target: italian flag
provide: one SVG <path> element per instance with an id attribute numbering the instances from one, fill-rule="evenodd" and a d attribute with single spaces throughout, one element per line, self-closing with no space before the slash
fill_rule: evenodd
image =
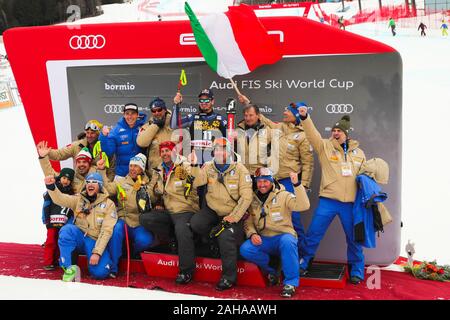
<path id="1" fill-rule="evenodd" d="M 208 65 L 221 76 L 230 80 L 235 75 L 240 75 L 249 73 L 258 67 L 265 64 L 273 64 L 282 58 L 281 51 L 275 42 L 267 33 L 264 27 L 256 16 L 253 10 L 248 6 L 243 4 L 236 6 L 229 7 L 229 11 L 223 13 L 211 14 L 197 18 L 193 11 L 187 2 L 185 2 L 185 11 L 189 18 L 197 44 Z"/>

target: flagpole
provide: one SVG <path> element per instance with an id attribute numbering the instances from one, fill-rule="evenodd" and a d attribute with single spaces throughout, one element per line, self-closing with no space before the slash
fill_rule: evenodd
<path id="1" fill-rule="evenodd" d="M 241 96 L 242 95 L 237 86 L 235 81 L 231 78 L 229 78 L 229 81 L 232 83 L 233 87 L 235 90 L 238 96 Z"/>

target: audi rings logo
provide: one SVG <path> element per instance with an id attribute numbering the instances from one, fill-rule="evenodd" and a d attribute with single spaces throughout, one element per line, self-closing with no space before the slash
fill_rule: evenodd
<path id="1" fill-rule="evenodd" d="M 328 104 L 326 107 L 326 109 L 327 113 L 332 114 L 349 114 L 353 112 L 354 110 L 354 108 L 352 104 Z"/>
<path id="2" fill-rule="evenodd" d="M 104 112 L 108 114 L 123 113 L 123 109 L 124 105 L 110 104 L 106 104 L 104 107 Z"/>
<path id="3" fill-rule="evenodd" d="M 75 36 L 72 36 L 69 41 L 69 45 L 72 49 L 76 50 L 81 49 L 101 49 L 105 46 L 106 42 L 105 36 L 101 35 L 85 35 L 77 36 L 79 35 Z"/>

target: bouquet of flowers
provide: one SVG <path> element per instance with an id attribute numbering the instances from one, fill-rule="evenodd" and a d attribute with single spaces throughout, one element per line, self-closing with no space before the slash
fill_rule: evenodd
<path id="1" fill-rule="evenodd" d="M 443 266 L 437 265 L 436 261 L 428 262 L 425 261 L 420 264 L 411 266 L 408 265 L 404 266 L 404 270 L 410 273 L 419 279 L 433 280 L 440 281 L 450 281 L 450 265 L 445 265 Z"/>

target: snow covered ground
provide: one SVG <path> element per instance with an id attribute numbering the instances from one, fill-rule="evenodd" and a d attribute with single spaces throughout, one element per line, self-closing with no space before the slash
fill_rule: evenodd
<path id="1" fill-rule="evenodd" d="M 431 30 L 426 38 L 419 37 L 416 29 L 399 28 L 397 37 L 392 37 L 385 22 L 349 26 L 347 30 L 390 45 L 400 52 L 403 60 L 403 160 L 402 183 L 402 218 L 404 225 L 402 232 L 402 249 L 409 239 L 416 244 L 416 259 L 423 260 L 437 259 L 438 263 L 450 263 L 450 254 L 448 247 L 450 240 L 450 210 L 447 201 L 450 197 L 450 172 L 448 163 L 450 158 L 450 148 L 447 136 L 450 125 L 450 63 L 448 54 L 450 50 L 450 37 L 443 38 L 437 30 Z M 0 136 L 3 136 L 0 155 L 0 194 L 2 206 L 0 210 L 0 242 L 41 243 L 45 240 L 45 228 L 40 222 L 42 201 L 43 179 L 30 130 L 22 106 L 0 110 Z M 105 15 L 85 20 L 90 22 L 137 21 L 144 15 L 137 7 L 143 1 L 135 1 L 131 4 L 104 6 Z M 0 287 L 19 288 L 15 296 L 8 288 L 8 298 L 33 298 L 42 294 L 43 290 L 24 292 L 22 288 L 48 287 L 50 292 L 54 290 L 52 281 L 12 279 L 0 276 Z M 161 293 L 117 288 L 117 298 L 128 298 L 135 294 L 137 298 L 159 299 Z M 86 289 L 92 286 L 76 284 L 65 292 L 73 298 L 77 297 L 79 287 L 85 290 L 100 290 L 98 294 L 103 297 L 105 293 L 115 289 Z M 190 298 L 183 295 L 175 295 L 176 299 Z M 357 7 L 357 0 L 346 4 Z M 0 300 L 6 294 L 4 290 L 0 290 Z M 0 53 L 4 53 L 4 48 L 0 45 Z M 118 293 L 124 289 L 127 294 Z M 224 1 L 217 1 L 222 6 Z M 1 76 L 5 70 L 0 69 Z M 165 299 L 169 294 L 163 293 Z"/>
<path id="2" fill-rule="evenodd" d="M 61 281 L 22 278 L 14 277 L 0 276 L 0 300 L 14 300 L 18 299 L 25 300 L 32 300 L 36 299 L 43 300 L 73 300 L 77 299 L 102 300 L 200 300 L 213 299 L 204 296 L 176 294 L 163 291 L 105 286 L 93 285 L 82 283 L 65 283 Z"/>

